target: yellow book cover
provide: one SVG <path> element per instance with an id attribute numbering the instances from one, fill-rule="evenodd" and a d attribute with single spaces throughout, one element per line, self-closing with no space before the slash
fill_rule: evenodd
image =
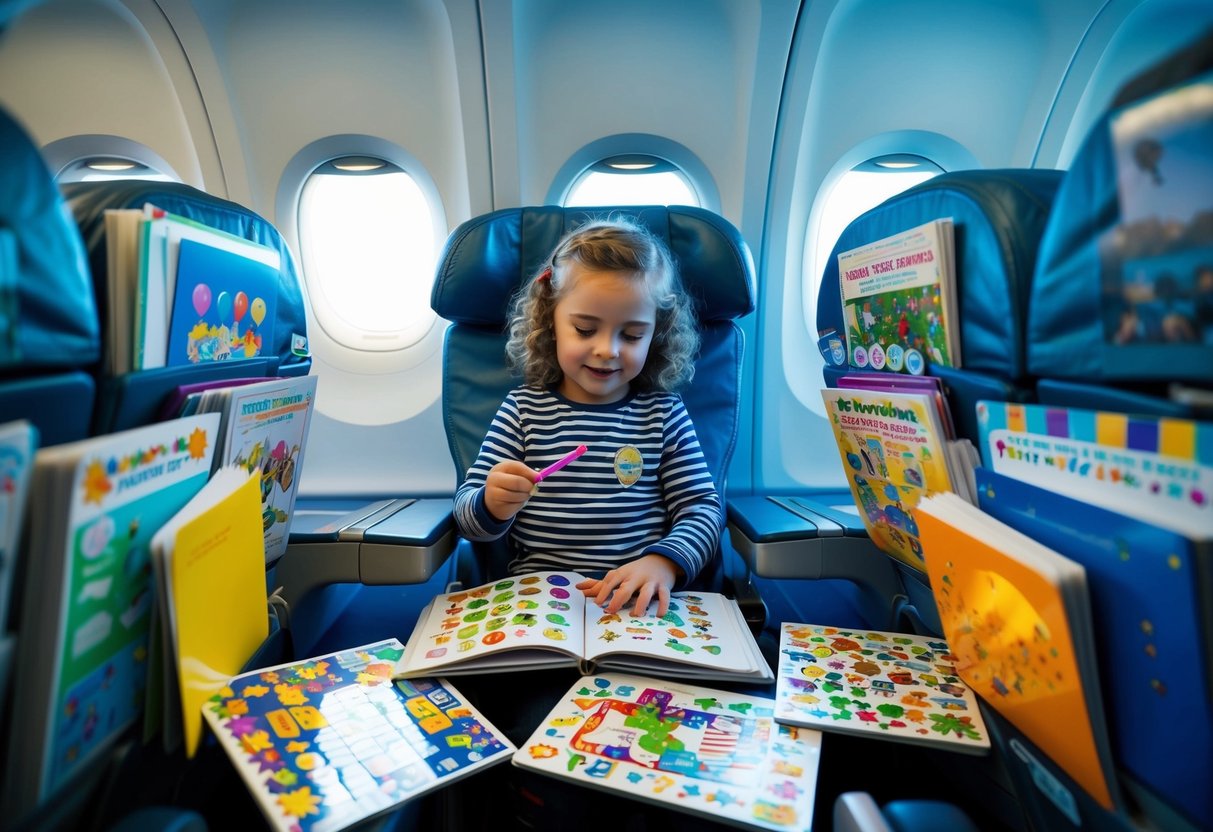
<path id="1" fill-rule="evenodd" d="M 1098 680 L 1084 567 L 1045 547 L 950 493 L 924 498 L 917 510 L 920 532 L 927 553 L 926 562 L 945 637 L 957 659 L 956 672 L 967 685 L 1022 732 L 1106 809 L 1114 810 L 1118 801 Z"/>
<path id="2" fill-rule="evenodd" d="M 175 667 L 186 753 L 192 758 L 197 748 L 202 730 L 202 705 L 238 673 L 268 635 L 267 600 L 259 479 L 238 468 L 225 468 L 216 473 L 201 493 L 158 534 L 153 546 L 162 559 L 168 631 L 169 667 Z"/>
<path id="3" fill-rule="evenodd" d="M 850 489 L 872 541 L 885 552 L 916 569 L 925 569 L 914 508 L 923 494 L 954 490 L 947 464 L 945 438 L 933 400 L 925 395 L 884 390 L 822 389 L 822 395 Z"/>

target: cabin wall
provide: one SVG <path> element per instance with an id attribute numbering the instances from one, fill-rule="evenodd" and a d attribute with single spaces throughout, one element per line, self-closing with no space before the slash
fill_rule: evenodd
<path id="1" fill-rule="evenodd" d="M 415 175 L 440 207 L 446 233 L 468 217 L 498 208 L 560 200 L 572 176 L 603 155 L 638 150 L 666 155 L 692 176 L 704 204 L 738 225 L 754 252 L 759 282 L 759 311 L 742 323 L 748 343 L 743 423 L 729 482 L 731 491 L 800 489 L 843 481 L 819 399 L 821 364 L 814 327 L 815 279 L 803 278 L 830 189 L 851 166 L 884 152 L 918 152 L 945 167 L 1064 167 L 1121 82 L 1213 21 L 1208 0 L 1007 0 L 1003 2 L 859 0 L 622 0 L 608 4 L 542 0 L 351 0 L 336 4 L 317 0 L 44 0 L 12 22 L 0 44 L 0 104 L 25 124 L 52 163 L 130 143 L 144 148 L 172 174 L 195 186 L 246 205 L 274 221 L 298 254 L 297 199 L 309 171 L 334 156 L 368 151 L 391 158 Z M 410 348 L 373 353 L 346 348 L 326 333 L 309 310 L 309 334 L 320 391 L 301 488 L 304 494 L 449 494 L 462 472 L 452 470 L 441 419 L 441 321 Z"/>

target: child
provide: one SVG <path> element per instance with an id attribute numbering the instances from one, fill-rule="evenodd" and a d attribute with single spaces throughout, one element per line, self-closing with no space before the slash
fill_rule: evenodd
<path id="1" fill-rule="evenodd" d="M 510 574 L 547 569 L 565 569 L 598 575 L 579 584 L 577 588 L 613 613 L 634 597 L 634 613 L 639 616 L 655 598 L 659 617 L 667 612 L 670 591 L 688 586 L 715 555 L 723 522 L 722 507 L 685 406 L 672 389 L 691 378 L 698 339 L 688 297 L 683 293 L 670 253 L 659 239 L 631 220 L 591 221 L 565 236 L 528 287 L 517 296 L 511 309 L 507 359 L 524 377 L 524 385 L 511 391 L 496 414 L 479 454 L 456 495 L 454 511 L 460 534 L 473 541 L 493 540 L 509 533 Z M 538 471 L 584 443 L 588 451 L 538 485 Z"/>
<path id="2" fill-rule="evenodd" d="M 704 459 L 691 419 L 674 389 L 691 378 L 699 340 L 691 309 L 666 246 L 645 228 L 628 220 L 591 221 L 563 237 L 538 274 L 511 304 L 507 358 L 525 382 L 510 392 L 496 414 L 479 453 L 455 497 L 454 516 L 461 535 L 484 542 L 509 534 L 510 574 L 560 568 L 592 576 L 576 587 L 614 614 L 634 598 L 633 612 L 640 616 L 655 598 L 659 617 L 668 611 L 670 591 L 688 586 L 715 555 L 723 523 L 722 503 Z M 630 813 L 633 828 L 674 829 L 691 820 L 641 804 L 619 803 L 605 796 L 510 768 L 497 777 L 498 797 L 515 806 L 515 817 L 468 818 L 470 825 L 494 829 L 551 828 L 578 820 L 584 830 L 626 828 L 620 810 Z M 505 734 L 521 745 L 577 677 L 576 671 L 539 670 L 504 678 L 493 673 L 459 679 L 460 690 Z M 538 484 L 537 473 L 582 444 L 587 452 Z M 494 798 L 465 799 L 456 795 L 448 799 L 475 815 L 474 805 L 490 805 Z"/>

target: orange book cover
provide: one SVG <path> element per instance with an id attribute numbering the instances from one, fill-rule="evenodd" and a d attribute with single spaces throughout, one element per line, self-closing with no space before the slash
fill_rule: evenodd
<path id="1" fill-rule="evenodd" d="M 947 641 L 958 660 L 957 673 L 974 691 L 1019 729 L 1106 809 L 1115 810 L 1118 802 L 1094 661 L 1089 605 L 1085 600 L 1085 571 L 1080 565 L 1044 547 L 952 494 L 938 494 L 920 500 L 917 515 L 930 579 Z"/>

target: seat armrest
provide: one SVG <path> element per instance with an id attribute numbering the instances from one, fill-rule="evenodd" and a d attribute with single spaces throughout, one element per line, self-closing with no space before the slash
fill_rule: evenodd
<path id="1" fill-rule="evenodd" d="M 850 503 L 850 495 L 831 492 L 812 496 L 746 496 L 730 498 L 727 502 L 727 524 L 732 544 L 753 573 L 763 578 L 786 579 L 844 579 L 855 583 L 868 598 L 871 609 L 881 610 L 891 618 L 896 601 L 906 594 L 893 560 L 870 541 L 858 518 L 835 507 Z"/>
<path id="2" fill-rule="evenodd" d="M 336 511 L 327 514 L 304 508 L 298 530 L 293 520 L 287 551 L 275 566 L 273 584 L 282 590 L 278 593 L 292 610 L 311 589 L 335 583 L 351 583 L 369 585 L 423 584 L 440 568 L 455 548 L 456 540 L 451 498 L 400 498 L 371 502 L 343 513 Z"/>

